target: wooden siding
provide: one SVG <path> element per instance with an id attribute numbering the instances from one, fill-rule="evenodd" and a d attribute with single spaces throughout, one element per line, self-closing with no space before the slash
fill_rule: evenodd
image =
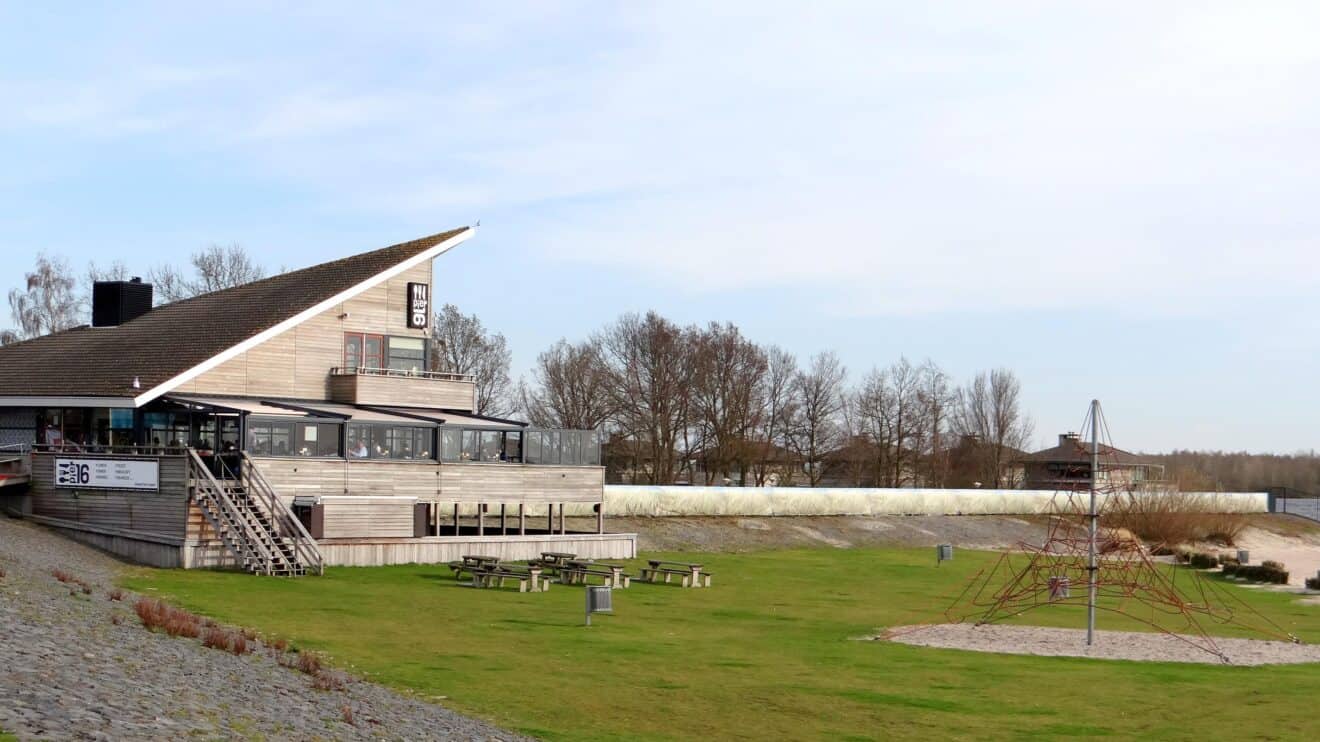
<path id="1" fill-rule="evenodd" d="M 367 499 L 344 498 L 324 502 L 324 525 L 323 538 L 351 538 L 360 537 L 387 538 L 409 538 L 414 536 L 414 506 L 416 501 L 411 498 L 401 498 L 390 500 L 377 498 Z"/>
<path id="2" fill-rule="evenodd" d="M 547 466 L 474 463 L 444 465 L 440 467 L 441 499 L 453 502 L 521 502 L 530 503 L 599 502 L 603 499 L 604 485 L 604 471 L 602 467 Z"/>
<path id="3" fill-rule="evenodd" d="M 261 458 L 254 460 L 281 498 L 290 503 L 295 496 L 348 495 L 404 496 L 437 502 L 539 503 L 601 502 L 604 491 L 604 470 L 600 467 L 547 466 L 483 463 L 441 464 L 426 462 L 292 458 Z"/>
<path id="4" fill-rule="evenodd" d="M 460 559 L 463 555 L 476 553 L 495 556 L 507 561 L 525 560 L 538 557 L 543 552 L 566 552 L 593 559 L 630 559 L 636 557 L 636 534 L 568 534 L 564 535 L 466 537 L 433 537 L 398 540 L 352 539 L 322 539 L 317 543 L 327 566 L 378 566 L 396 564 L 438 564 Z"/>
<path id="5" fill-rule="evenodd" d="M 133 562 L 160 568 L 177 568 L 183 566 L 183 548 L 181 544 L 135 537 L 132 533 L 117 531 L 113 529 L 102 529 L 87 525 L 33 515 L 32 520 L 57 530 L 60 534 L 78 542 L 87 544 L 111 553 Z"/>
<path id="6" fill-rule="evenodd" d="M 426 262 L 317 315 L 172 390 L 184 393 L 228 394 L 323 400 L 331 399 L 329 369 L 343 365 L 343 337 L 345 332 L 366 332 L 399 336 L 428 337 L 428 330 L 407 328 L 407 283 L 422 282 L 433 286 L 431 262 Z"/>
<path id="7" fill-rule="evenodd" d="M 471 382 L 436 379 L 345 374 L 330 377 L 330 395 L 334 401 L 350 404 L 427 407 L 471 411 L 475 410 L 475 384 Z"/>
<path id="8" fill-rule="evenodd" d="M 55 454 L 35 453 L 32 457 L 33 476 L 30 487 L 32 514 L 66 521 L 147 534 L 156 534 L 180 538 L 184 537 L 188 502 L 187 461 L 183 456 L 159 456 L 160 491 L 56 488 L 53 483 Z M 62 458 L 82 458 L 109 459 L 130 457 L 64 454 L 57 454 Z"/>

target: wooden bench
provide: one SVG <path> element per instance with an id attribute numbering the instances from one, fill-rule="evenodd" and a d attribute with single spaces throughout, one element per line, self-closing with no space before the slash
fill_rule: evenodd
<path id="1" fill-rule="evenodd" d="M 589 560 L 573 560 L 560 570 L 561 581 L 565 584 L 588 584 L 588 577 L 600 577 L 603 584 L 619 589 L 629 588 L 631 577 L 623 572 L 623 566 L 601 563 L 596 563 Z"/>
<path id="2" fill-rule="evenodd" d="M 653 583 L 662 575 L 665 583 L 670 583 L 674 576 L 681 577 L 680 582 L 683 587 L 711 587 L 713 574 L 701 571 L 703 565 L 695 563 L 685 563 L 660 560 L 648 560 L 649 568 L 643 568 L 641 572 L 641 579 Z"/>
<path id="3" fill-rule="evenodd" d="M 541 570 L 535 566 L 525 567 L 514 565 L 498 565 L 490 567 L 471 567 L 473 577 L 472 586 L 477 587 L 503 587 L 505 580 L 517 580 L 519 585 L 519 592 L 548 592 L 550 585 L 550 581 L 542 578 Z"/>
<path id="4" fill-rule="evenodd" d="M 463 555 L 460 560 L 451 561 L 446 564 L 452 571 L 455 579 L 461 579 L 464 572 L 471 574 L 474 569 L 479 568 L 490 568 L 498 566 L 501 563 L 498 557 L 483 555 Z"/>
<path id="5" fill-rule="evenodd" d="M 576 559 L 576 553 L 542 552 L 540 559 L 529 560 L 529 564 L 532 564 L 541 567 L 547 575 L 551 575 L 558 576 L 563 568 Z"/>

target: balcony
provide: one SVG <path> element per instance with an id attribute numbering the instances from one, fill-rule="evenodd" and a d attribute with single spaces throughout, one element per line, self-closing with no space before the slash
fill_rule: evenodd
<path id="1" fill-rule="evenodd" d="M 349 404 L 387 406 L 426 407 L 470 411 L 475 407 L 475 384 L 472 375 L 425 371 L 417 372 L 376 368 L 347 368 L 337 367 L 330 370 L 330 394 L 333 401 Z"/>

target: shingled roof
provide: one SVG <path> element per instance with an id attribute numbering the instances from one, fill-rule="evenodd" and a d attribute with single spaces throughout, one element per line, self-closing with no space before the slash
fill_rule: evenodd
<path id="1" fill-rule="evenodd" d="M 471 230 L 460 228 L 157 307 L 136 319 L 115 327 L 79 327 L 0 348 L 0 397 L 94 397 L 137 398 L 197 366 L 314 307 L 364 283 Z M 134 377 L 140 381 L 140 388 L 133 388 Z"/>

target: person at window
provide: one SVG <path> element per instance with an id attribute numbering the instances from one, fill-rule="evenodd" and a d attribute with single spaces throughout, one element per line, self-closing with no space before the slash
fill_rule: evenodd
<path id="1" fill-rule="evenodd" d="M 350 443 L 350 449 L 353 457 L 362 458 L 367 458 L 369 455 L 369 451 L 365 443 L 360 439 Z"/>

